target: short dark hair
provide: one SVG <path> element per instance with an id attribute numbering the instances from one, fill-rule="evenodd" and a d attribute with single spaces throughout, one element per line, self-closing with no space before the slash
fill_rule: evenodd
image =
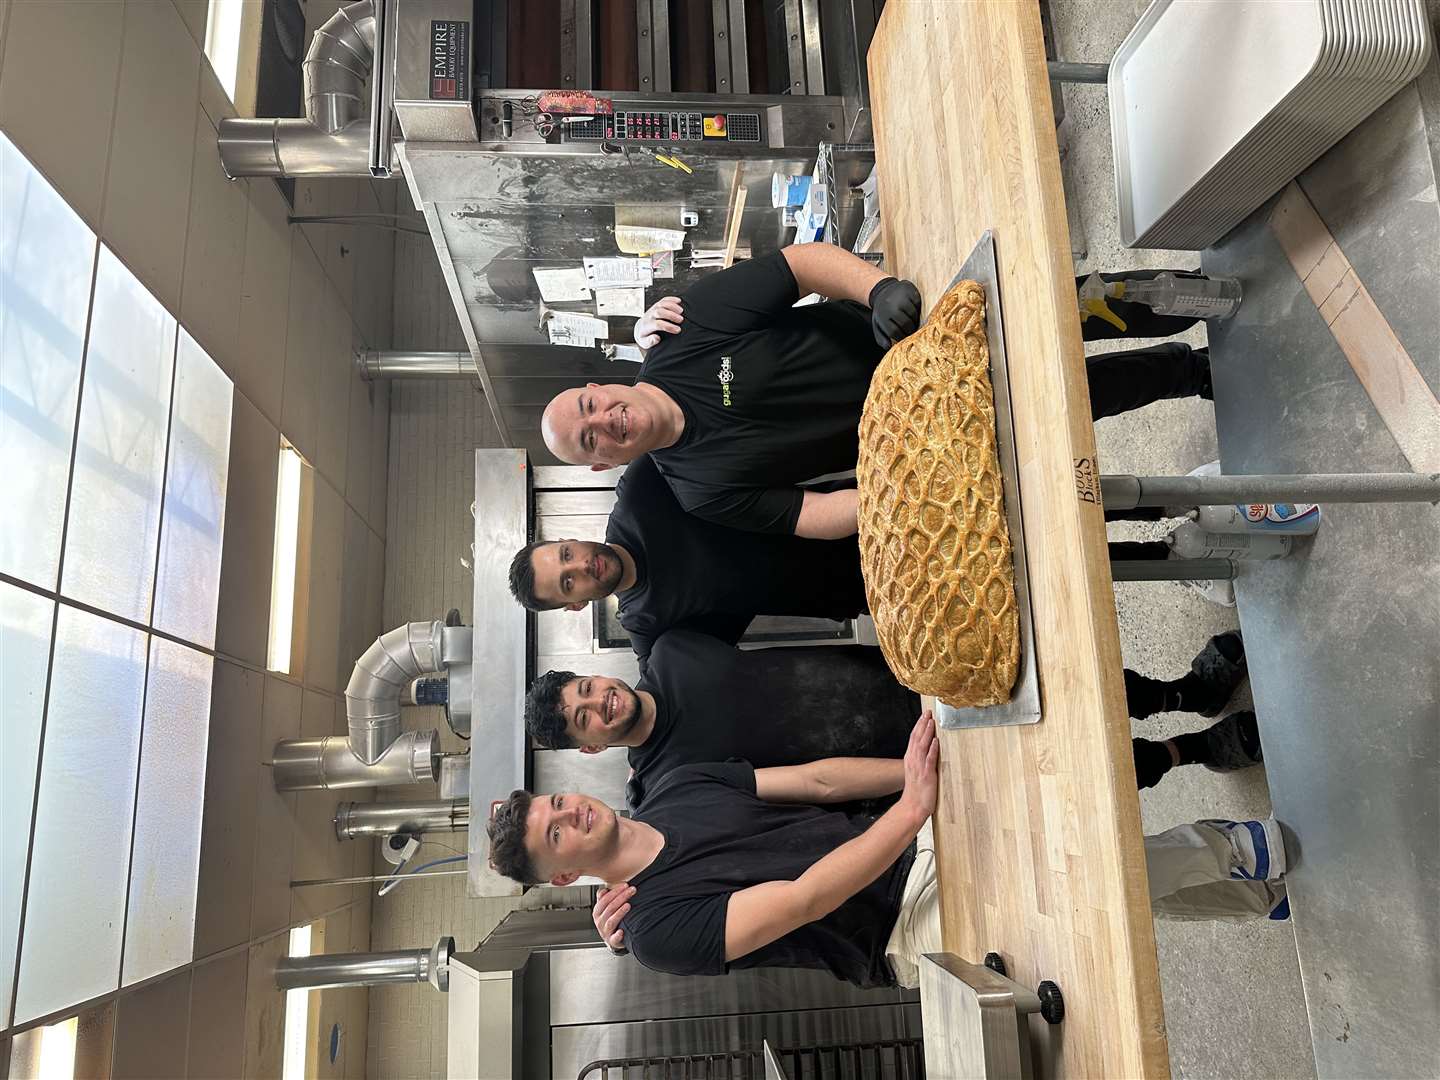
<path id="1" fill-rule="evenodd" d="M 509 586 L 513 596 L 526 609 L 533 612 L 542 612 L 560 608 L 564 604 L 542 602 L 538 597 L 535 590 L 535 577 L 532 558 L 533 553 L 540 547 L 554 541 L 534 541 L 519 550 L 512 560 L 509 570 Z"/>
<path id="2" fill-rule="evenodd" d="M 487 823 L 490 850 L 489 863 L 498 872 L 523 885 L 538 885 L 541 881 L 526 845 L 526 829 L 528 813 L 533 797 L 527 790 L 518 789 L 513 791 L 506 801 L 497 807 Z"/>
<path id="3" fill-rule="evenodd" d="M 525 708 L 525 725 L 531 737 L 545 748 L 555 750 L 575 748 L 578 744 L 568 733 L 562 707 L 561 695 L 565 686 L 577 677 L 576 672 L 551 670 L 537 678 L 528 691 Z"/>

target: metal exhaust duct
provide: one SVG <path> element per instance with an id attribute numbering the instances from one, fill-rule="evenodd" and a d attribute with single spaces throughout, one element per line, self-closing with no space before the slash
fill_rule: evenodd
<path id="1" fill-rule="evenodd" d="M 355 756 L 366 765 L 377 762 L 401 733 L 401 695 L 411 681 L 421 675 L 443 670 L 444 625 L 437 621 L 410 623 L 387 632 L 376 639 L 357 661 L 345 691 L 350 746 Z"/>
<path id="2" fill-rule="evenodd" d="M 343 840 L 366 836 L 388 836 L 400 833 L 412 835 L 468 829 L 470 819 L 468 799 L 455 799 L 412 803 L 397 802 L 341 803 L 337 806 L 334 822 L 337 839 Z"/>
<path id="3" fill-rule="evenodd" d="M 313 35 L 302 67 L 306 118 L 225 118 L 220 122 L 218 144 L 222 166 L 230 179 L 246 176 L 371 176 L 369 162 L 371 118 L 367 114 L 368 100 L 364 89 L 373 69 L 376 32 L 374 0 L 357 0 L 337 10 Z"/>
<path id="4" fill-rule="evenodd" d="M 374 764 L 363 763 L 354 753 L 350 740 L 344 736 L 283 740 L 275 745 L 272 755 L 274 784 L 277 791 L 356 788 L 414 783 L 436 780 L 440 755 L 439 731 L 432 729 L 406 732 L 398 737 Z"/>
<path id="5" fill-rule="evenodd" d="M 365 350 L 356 353 L 356 363 L 363 378 L 370 380 L 383 378 L 472 379 L 479 377 L 470 352 L 427 351 Z"/>
<path id="6" fill-rule="evenodd" d="M 328 954 L 304 957 L 284 957 L 276 963 L 275 984 L 280 990 L 370 986 L 404 983 L 426 982 L 441 992 L 448 992 L 448 968 L 454 952 L 454 937 L 441 937 L 431 949 L 400 950 L 385 952 Z"/>

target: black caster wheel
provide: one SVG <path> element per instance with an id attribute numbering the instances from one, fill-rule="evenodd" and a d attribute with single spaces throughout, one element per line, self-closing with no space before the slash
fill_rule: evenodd
<path id="1" fill-rule="evenodd" d="M 448 627 L 453 627 L 460 626 L 462 617 L 459 608 L 453 608 L 448 611 L 443 624 Z"/>
<path id="2" fill-rule="evenodd" d="M 1058 1024 L 1064 1019 L 1065 1011 L 1063 997 L 1060 989 L 1057 984 L 1052 981 L 1047 980 L 1041 982 L 1037 988 L 1037 994 L 1040 1000 L 1040 1014 L 1045 1021 L 1052 1025 Z"/>
<path id="3" fill-rule="evenodd" d="M 1001 954 L 992 951 L 986 954 L 983 961 L 984 966 L 993 971 L 1003 976 L 1008 976 L 1008 968 Z"/>

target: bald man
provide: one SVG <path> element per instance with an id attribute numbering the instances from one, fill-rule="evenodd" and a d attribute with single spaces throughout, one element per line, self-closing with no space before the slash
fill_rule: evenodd
<path id="1" fill-rule="evenodd" d="M 856 467 L 858 420 L 875 366 L 890 343 L 912 332 L 919 320 L 920 298 L 913 284 L 886 277 L 865 261 L 829 245 L 805 243 L 716 273 L 695 284 L 680 301 L 670 297 L 656 304 L 637 327 L 637 341 L 649 349 L 635 384 L 593 384 L 564 391 L 551 401 L 541 422 L 546 444 L 560 459 L 601 470 L 624 464 L 648 452 L 685 511 L 730 528 L 829 539 L 855 533 L 857 496 L 853 488 L 825 492 L 801 488 L 815 477 Z M 1169 341 L 1158 346 L 1090 357 L 1087 362 L 1093 419 L 1115 415 L 1161 399 L 1211 395 L 1208 351 Z M 794 307 L 797 298 L 812 291 L 833 298 L 829 303 Z"/>
<path id="2" fill-rule="evenodd" d="M 800 485 L 822 475 L 855 468 L 858 449 L 857 421 L 873 370 L 890 344 L 914 331 L 920 319 L 919 291 L 841 249 L 823 244 L 796 245 L 711 275 L 686 291 L 682 330 L 651 347 L 634 386 L 591 384 L 556 395 L 541 418 L 546 445 L 561 459 L 601 470 L 624 464 L 648 451 L 685 511 L 731 528 L 830 539 L 855 533 L 856 493 L 853 488 L 827 492 L 801 490 Z M 831 298 L 829 303 L 794 307 L 799 297 L 814 292 Z"/>

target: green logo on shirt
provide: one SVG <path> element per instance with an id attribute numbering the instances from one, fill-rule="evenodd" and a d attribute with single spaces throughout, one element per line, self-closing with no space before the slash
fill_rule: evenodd
<path id="1" fill-rule="evenodd" d="M 733 380 L 732 358 L 728 356 L 723 356 L 718 375 L 719 380 L 722 386 L 722 404 L 728 408 L 732 403 L 730 389 L 730 385 Z"/>

